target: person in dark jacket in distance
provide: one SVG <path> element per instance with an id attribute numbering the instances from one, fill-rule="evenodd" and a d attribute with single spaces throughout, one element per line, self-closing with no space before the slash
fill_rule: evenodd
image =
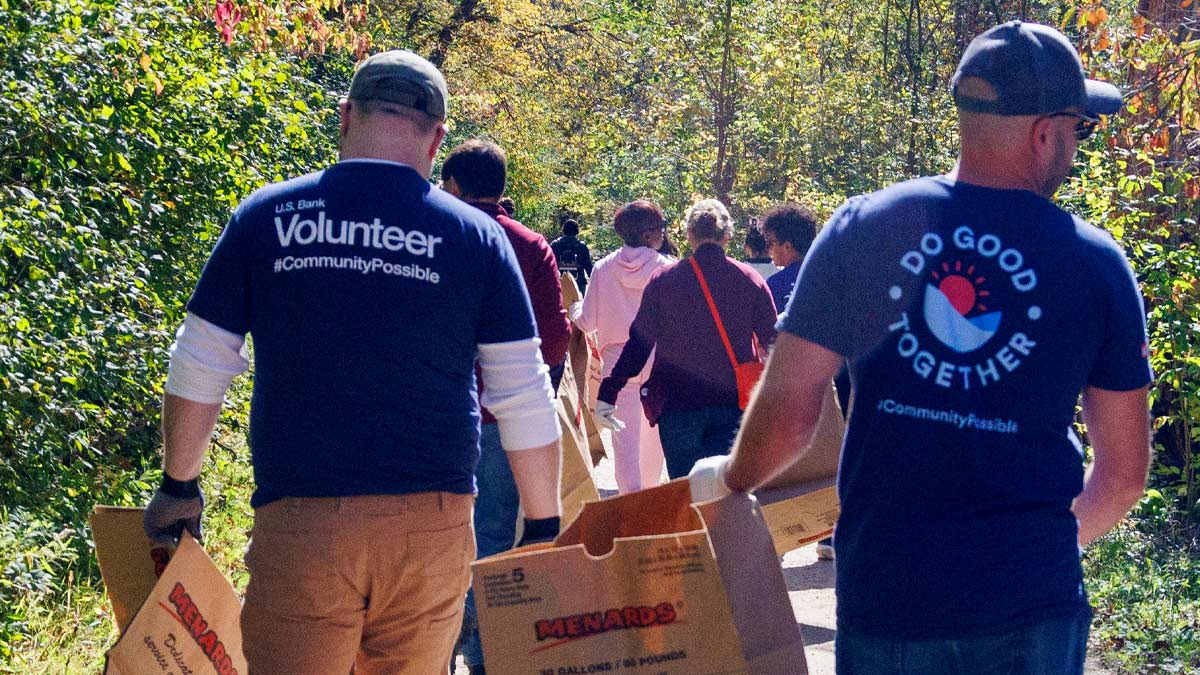
<path id="1" fill-rule="evenodd" d="M 803 261 L 815 237 L 817 226 L 816 217 L 810 209 L 794 202 L 786 202 L 770 208 L 761 221 L 762 234 L 772 263 L 780 269 L 777 273 L 767 276 L 767 283 L 779 314 L 784 311 L 790 298 Z"/>
<path id="2" fill-rule="evenodd" d="M 794 202 L 785 202 L 771 208 L 764 216 L 761 227 L 772 262 L 781 269 L 766 280 L 772 294 L 778 312 L 783 313 L 790 299 L 804 259 L 816 235 L 817 223 L 815 214 L 808 208 Z M 835 378 L 837 396 L 844 416 L 848 410 L 850 386 L 848 368 L 843 367 Z M 832 537 L 818 541 L 816 549 L 818 560 L 834 560 L 835 556 Z"/>
<path id="3" fill-rule="evenodd" d="M 560 270 L 571 273 L 576 280 L 581 294 L 585 292 L 587 284 L 593 269 L 593 263 L 588 245 L 578 239 L 579 225 L 575 219 L 566 219 L 562 226 L 562 235 L 551 242 L 550 246 L 554 252 Z"/>

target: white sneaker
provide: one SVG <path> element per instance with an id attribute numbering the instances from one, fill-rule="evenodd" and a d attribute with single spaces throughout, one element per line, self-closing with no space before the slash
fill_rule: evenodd
<path id="1" fill-rule="evenodd" d="M 832 545 L 824 543 L 818 543 L 816 549 L 816 553 L 818 560 L 835 561 L 835 550 Z"/>

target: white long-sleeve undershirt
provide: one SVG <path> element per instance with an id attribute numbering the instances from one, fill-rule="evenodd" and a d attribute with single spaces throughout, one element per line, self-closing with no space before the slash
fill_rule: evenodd
<path id="1" fill-rule="evenodd" d="M 554 407 L 554 395 L 546 367 L 541 358 L 538 337 L 524 340 L 478 345 L 478 358 L 485 387 L 482 404 L 496 417 L 503 447 L 512 452 L 540 447 L 557 440 L 561 433 Z M 168 376 L 164 389 L 167 393 L 200 403 L 221 403 L 234 378 L 249 368 L 249 361 L 244 336 L 225 330 L 189 311 L 176 335 L 176 340 L 171 349 Z"/>
<path id="2" fill-rule="evenodd" d="M 548 374 L 549 368 L 542 361 L 539 338 L 531 339 L 478 345 L 478 356 L 484 387 L 482 404 L 496 417 L 502 446 L 507 452 L 515 452 L 544 446 L 559 439 L 561 432 L 554 407 L 554 394 Z"/>
<path id="3" fill-rule="evenodd" d="M 221 403 L 227 390 L 235 377 L 249 368 L 249 358 L 244 336 L 226 330 L 194 314 L 189 312 L 177 332 L 175 342 L 171 349 L 168 375 L 164 390 L 168 393 L 193 401 L 206 404 Z"/>

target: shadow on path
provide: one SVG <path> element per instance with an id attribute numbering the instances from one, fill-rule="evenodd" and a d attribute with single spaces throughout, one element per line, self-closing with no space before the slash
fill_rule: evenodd
<path id="1" fill-rule="evenodd" d="M 834 561 L 819 561 L 804 566 L 792 567 L 784 567 L 783 572 L 788 591 L 801 591 L 819 589 L 834 589 L 836 576 Z"/>
<path id="2" fill-rule="evenodd" d="M 804 642 L 805 646 L 808 647 L 824 643 L 831 643 L 835 640 L 836 634 L 836 630 L 829 628 L 802 623 L 798 623 Z"/>

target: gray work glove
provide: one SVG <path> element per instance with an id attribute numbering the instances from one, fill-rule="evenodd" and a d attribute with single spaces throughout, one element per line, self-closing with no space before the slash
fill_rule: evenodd
<path id="1" fill-rule="evenodd" d="M 201 520 L 204 504 L 204 498 L 197 479 L 186 481 L 178 481 L 164 473 L 162 483 L 145 509 L 143 519 L 143 528 L 148 537 L 158 545 L 172 545 L 177 543 L 185 528 L 198 541 L 202 541 Z"/>
<path id="2" fill-rule="evenodd" d="M 615 417 L 616 405 L 598 399 L 595 409 L 594 416 L 597 425 L 602 428 L 608 429 L 612 431 L 622 431 L 625 427 L 625 423 L 621 420 Z"/>
<path id="3" fill-rule="evenodd" d="M 688 476 L 693 503 L 705 502 L 722 498 L 732 493 L 726 481 L 731 457 L 727 455 L 720 455 L 703 458 L 697 461 Z"/>

